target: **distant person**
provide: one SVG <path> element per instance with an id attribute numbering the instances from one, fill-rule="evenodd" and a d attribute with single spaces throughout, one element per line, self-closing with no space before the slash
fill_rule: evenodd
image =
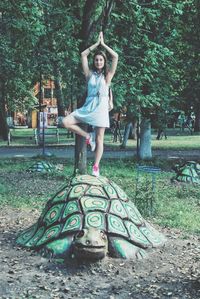
<path id="1" fill-rule="evenodd" d="M 121 143 L 122 138 L 120 128 L 121 130 L 121 123 L 120 119 L 121 117 L 121 113 L 116 113 L 111 120 L 111 131 L 113 135 L 113 142 L 117 142 L 118 138 Z"/>
<path id="2" fill-rule="evenodd" d="M 181 130 L 182 131 L 184 131 L 185 125 L 185 120 L 186 122 L 185 115 L 184 113 L 181 113 L 179 117 L 180 124 Z"/>
<path id="3" fill-rule="evenodd" d="M 193 132 L 193 126 L 194 128 L 193 121 L 193 117 L 192 119 L 191 115 L 188 115 L 186 118 L 185 124 L 185 128 L 188 128 L 192 136 Z"/>
<path id="4" fill-rule="evenodd" d="M 167 124 L 168 124 L 170 119 L 170 115 L 165 111 L 161 109 L 158 109 L 156 115 L 155 125 L 157 129 L 157 135 L 156 139 L 159 140 L 160 140 L 164 137 L 166 140 L 167 138 Z"/>
<path id="5" fill-rule="evenodd" d="M 167 137 L 166 127 L 162 128 L 164 127 L 162 127 L 158 129 L 157 135 L 156 139 L 159 140 L 161 140 L 163 137 L 164 136 L 166 141 Z"/>
<path id="6" fill-rule="evenodd" d="M 103 35 L 102 31 L 99 35 L 97 42 L 82 52 L 81 55 L 83 71 L 87 81 L 87 96 L 84 104 L 81 108 L 77 109 L 68 116 L 63 119 L 63 125 L 70 130 L 86 138 L 86 143 L 90 145 L 92 151 L 95 151 L 95 159 L 92 172 L 93 176 L 99 176 L 99 165 L 103 152 L 103 145 L 105 128 L 110 126 L 109 119 L 109 87 L 112 79 L 115 73 L 118 61 L 118 54 L 105 44 Z M 87 56 L 95 49 L 100 45 L 112 56 L 112 61 L 110 69 L 108 69 L 107 62 L 107 58 L 104 52 L 98 50 L 94 55 L 93 60 L 93 65 L 91 70 L 88 65 L 88 60 Z M 79 123 L 85 123 L 94 126 L 96 129 L 96 134 L 87 132 L 80 128 Z"/>

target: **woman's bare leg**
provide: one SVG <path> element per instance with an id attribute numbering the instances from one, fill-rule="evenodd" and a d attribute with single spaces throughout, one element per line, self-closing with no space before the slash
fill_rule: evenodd
<path id="1" fill-rule="evenodd" d="M 77 125 L 80 122 L 74 117 L 75 116 L 69 115 L 65 117 L 62 122 L 65 128 L 66 128 L 73 132 L 86 138 L 89 138 L 89 134 L 87 132 L 82 129 Z"/>
<path id="2" fill-rule="evenodd" d="M 94 164 L 97 166 L 99 165 L 101 158 L 103 154 L 103 150 L 104 148 L 103 144 L 104 140 L 104 136 L 105 128 L 96 128 L 96 147 L 95 156 L 95 160 Z"/>

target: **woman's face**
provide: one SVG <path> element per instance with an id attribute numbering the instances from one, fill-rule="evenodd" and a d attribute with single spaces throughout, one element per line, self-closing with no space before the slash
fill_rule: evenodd
<path id="1" fill-rule="evenodd" d="M 105 60 L 103 56 L 101 55 L 96 55 L 94 58 L 94 62 L 95 68 L 98 70 L 96 71 L 101 70 L 102 70 L 105 64 Z"/>

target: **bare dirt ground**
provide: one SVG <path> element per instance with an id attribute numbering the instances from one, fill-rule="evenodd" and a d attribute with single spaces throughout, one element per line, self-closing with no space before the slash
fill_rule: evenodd
<path id="1" fill-rule="evenodd" d="M 72 263 L 61 263 L 57 260 L 49 260 L 40 256 L 38 253 L 20 248 L 15 243 L 15 239 L 18 232 L 29 226 L 38 219 L 40 212 L 36 209 L 29 210 L 13 208 L 6 206 L 0 212 L 0 299 L 20 299 L 24 298 L 53 299 L 77 298 L 86 299 L 100 298 L 109 299 L 157 299 L 161 298 L 184 299 L 200 299 L 200 238 L 194 235 L 186 236 L 182 231 L 165 228 L 163 229 L 156 227 L 167 236 L 168 240 L 165 247 L 154 250 L 147 259 L 135 261 L 107 258 L 98 263 L 90 264 L 79 264 L 75 261 Z M 15 182 L 19 193 L 24 192 L 31 197 L 33 191 L 40 195 L 46 191 L 46 180 L 43 182 L 41 178 L 37 178 L 28 189 L 24 175 L 16 174 L 14 177 L 3 175 L 2 180 L 10 179 L 10 183 Z M 57 183 L 51 179 L 51 190 L 55 188 Z"/>

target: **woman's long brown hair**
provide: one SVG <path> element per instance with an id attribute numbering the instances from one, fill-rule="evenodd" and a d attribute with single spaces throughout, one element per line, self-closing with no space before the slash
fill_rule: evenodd
<path id="1" fill-rule="evenodd" d="M 103 73 L 105 77 L 106 77 L 106 76 L 108 72 L 108 60 L 106 55 L 103 51 L 99 50 L 95 52 L 93 59 L 93 63 L 92 67 L 93 71 L 96 71 L 97 70 L 95 66 L 95 58 L 97 55 L 101 55 L 104 59 L 104 65 L 102 73 Z"/>

